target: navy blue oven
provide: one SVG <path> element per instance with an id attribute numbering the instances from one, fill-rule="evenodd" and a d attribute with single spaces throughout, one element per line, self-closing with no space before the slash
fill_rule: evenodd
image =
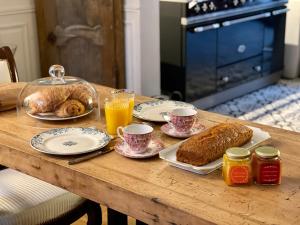
<path id="1" fill-rule="evenodd" d="M 162 92 L 174 99 L 192 102 L 201 108 L 207 108 L 277 81 L 279 78 L 283 68 L 285 25 L 286 14 L 287 10 L 285 6 L 286 1 L 259 0 L 250 2 L 246 1 L 241 4 L 231 8 L 232 4 L 226 7 L 216 1 L 212 1 L 215 7 L 213 12 L 204 13 L 202 10 L 204 2 L 210 5 L 209 1 L 198 1 L 191 7 L 190 3 L 161 2 L 161 86 Z M 217 5 L 222 10 L 218 11 Z"/>

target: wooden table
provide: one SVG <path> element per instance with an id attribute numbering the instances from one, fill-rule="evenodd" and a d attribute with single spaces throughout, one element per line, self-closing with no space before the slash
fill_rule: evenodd
<path id="1" fill-rule="evenodd" d="M 246 122 L 242 122 L 262 128 L 270 133 L 273 138 L 268 142 L 280 149 L 283 163 L 283 171 L 282 184 L 278 186 L 266 186 L 228 187 L 223 181 L 220 170 L 205 176 L 201 176 L 172 167 L 158 157 L 146 160 L 134 160 L 123 157 L 116 153 L 112 152 L 97 158 L 71 166 L 67 164 L 68 157 L 55 157 L 37 152 L 30 147 L 29 142 L 32 136 L 48 128 L 33 128 L 17 120 L 15 111 L 0 112 L 0 164 L 13 168 L 68 190 L 79 195 L 98 202 L 149 224 L 197 224 L 300 224 L 300 134 L 270 127 Z M 217 123 L 234 120 L 235 119 L 203 111 L 199 111 L 199 118 L 207 127 Z M 159 123 L 156 127 L 156 135 L 162 139 L 167 146 L 179 141 L 164 135 L 159 131 Z M 102 100 L 110 89 L 97 86 Z M 100 129 L 105 125 L 103 117 L 97 125 Z M 148 100 L 144 97 L 137 97 L 137 102 Z M 52 127 L 48 123 L 44 127 Z"/>

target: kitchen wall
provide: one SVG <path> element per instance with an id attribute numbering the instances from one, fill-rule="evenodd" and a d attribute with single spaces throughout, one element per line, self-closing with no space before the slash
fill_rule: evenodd
<path id="1" fill-rule="evenodd" d="M 292 78 L 296 77 L 300 75 L 300 0 L 289 0 L 288 7 L 290 10 L 287 15 L 286 34 L 286 38 L 285 43 L 286 41 L 285 52 L 285 65 L 284 76 L 288 78 Z"/>
<path id="2" fill-rule="evenodd" d="M 126 74 L 126 78 L 127 88 L 134 90 L 137 93 L 149 96 L 158 95 L 160 94 L 160 54 L 159 31 L 159 0 L 125 0 L 124 12 L 125 18 L 125 28 Z"/>
<path id="3" fill-rule="evenodd" d="M 125 24 L 126 78 L 127 88 L 131 89 L 140 94 L 151 96 L 160 94 L 160 79 L 159 22 L 159 0 L 125 0 L 124 10 L 125 20 Z M 16 50 L 15 57 L 21 81 L 30 81 L 40 77 L 40 66 L 38 44 L 34 0 L 0 0 L 0 46 L 7 45 L 16 46 Z"/>
<path id="4" fill-rule="evenodd" d="M 15 58 L 19 75 L 20 81 L 30 81 L 35 79 L 40 76 L 40 68 L 37 35 L 34 0 L 0 0 L 0 46 L 8 45 L 11 47 L 16 47 Z"/>

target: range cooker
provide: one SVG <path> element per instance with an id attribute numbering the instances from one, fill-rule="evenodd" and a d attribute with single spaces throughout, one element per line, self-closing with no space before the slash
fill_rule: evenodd
<path id="1" fill-rule="evenodd" d="M 288 10 L 285 5 L 287 1 L 281 0 L 178 0 L 161 0 L 160 6 L 161 36 L 161 85 L 162 93 L 168 95 L 173 99 L 181 100 L 193 103 L 199 107 L 207 108 L 275 82 L 279 79 L 283 69 L 284 43 L 286 14 Z"/>

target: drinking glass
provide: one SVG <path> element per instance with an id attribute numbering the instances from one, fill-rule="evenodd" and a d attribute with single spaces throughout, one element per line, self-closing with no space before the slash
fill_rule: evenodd
<path id="1" fill-rule="evenodd" d="M 129 121 L 128 120 L 129 105 L 129 100 L 126 98 L 117 98 L 111 97 L 113 98 L 109 98 L 105 99 L 105 112 L 106 124 L 107 132 L 112 135 L 118 134 L 117 133 L 117 128 L 120 126 L 124 126 L 128 125 Z"/>
<path id="2" fill-rule="evenodd" d="M 126 89 L 116 89 L 111 92 L 113 98 L 116 99 L 127 99 L 129 101 L 128 118 L 128 123 L 129 125 L 132 121 L 133 114 L 134 102 L 135 95 L 133 91 Z"/>

